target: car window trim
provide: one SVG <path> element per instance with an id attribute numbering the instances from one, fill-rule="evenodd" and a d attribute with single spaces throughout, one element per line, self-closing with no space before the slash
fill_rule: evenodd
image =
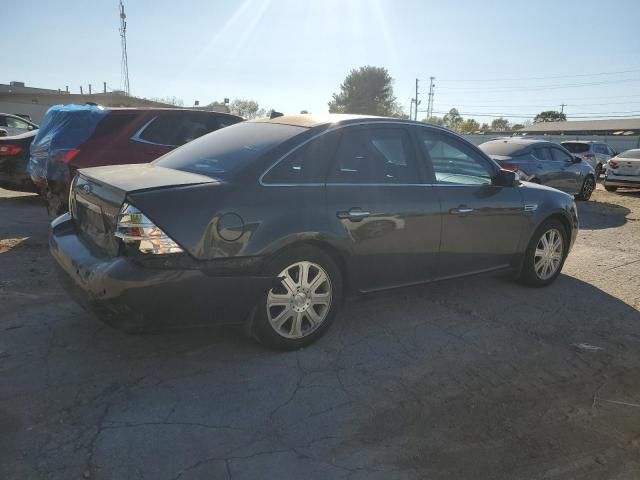
<path id="1" fill-rule="evenodd" d="M 405 128 L 410 137 L 412 136 L 410 127 L 414 124 L 405 121 L 383 120 L 368 120 L 364 121 L 351 123 L 335 126 L 322 131 L 317 134 L 312 136 L 294 147 L 274 161 L 260 176 L 258 182 L 262 186 L 269 187 L 273 186 L 277 187 L 288 186 L 302 186 L 347 185 L 343 183 L 336 184 L 332 183 L 264 183 L 264 177 L 282 161 L 286 159 L 291 154 L 308 143 L 316 139 L 321 136 L 347 127 L 369 125 L 389 125 L 389 124 L 401 126 Z M 359 185 L 380 186 L 384 185 L 388 186 L 392 184 L 372 184 L 358 183 L 350 186 Z M 418 184 L 393 184 L 397 186 L 424 185 L 432 185 L 428 183 L 422 183 Z M 424 177 L 424 173 L 418 164 L 419 173 Z M 415 159 L 420 162 L 419 158 Z M 440 131 L 439 129 L 434 131 Z"/>
<path id="2" fill-rule="evenodd" d="M 171 147 L 178 147 L 178 145 L 169 144 L 165 144 L 154 142 L 149 141 L 142 138 L 141 139 L 141 135 L 147 127 L 159 117 L 159 115 L 156 115 L 143 125 L 130 139 L 137 142 L 151 145 Z"/>

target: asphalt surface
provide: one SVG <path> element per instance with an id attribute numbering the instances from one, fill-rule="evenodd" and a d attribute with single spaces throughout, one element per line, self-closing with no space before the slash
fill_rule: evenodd
<path id="1" fill-rule="evenodd" d="M 548 289 L 529 289 L 495 274 L 379 294 L 348 302 L 327 335 L 308 349 L 287 353 L 273 352 L 245 338 L 238 329 L 226 328 L 174 332 L 148 336 L 129 336 L 104 326 L 73 303 L 58 286 L 47 251 L 48 218 L 38 198 L 0 190 L 0 479 L 412 479 L 639 479 L 640 469 L 640 194 L 610 194 L 598 189 L 592 201 L 579 205 L 582 230 L 562 276 Z"/>

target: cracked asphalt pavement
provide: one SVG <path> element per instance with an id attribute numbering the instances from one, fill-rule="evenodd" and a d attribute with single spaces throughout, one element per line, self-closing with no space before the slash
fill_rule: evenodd
<path id="1" fill-rule="evenodd" d="M 326 336 L 309 348 L 291 353 L 273 352 L 245 338 L 239 329 L 225 328 L 171 332 L 147 336 L 129 336 L 101 324 L 69 299 L 58 285 L 47 250 L 48 218 L 38 197 L 0 190 L 0 479 L 374 479 L 639 479 L 640 469 L 640 193 L 610 194 L 598 188 L 592 201 L 578 205 L 582 229 L 560 279 L 548 289 L 528 289 L 498 275 L 476 277 L 384 293 L 349 301 Z"/>

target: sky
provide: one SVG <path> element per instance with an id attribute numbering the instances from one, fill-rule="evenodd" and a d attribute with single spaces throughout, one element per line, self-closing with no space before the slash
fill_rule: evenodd
<path id="1" fill-rule="evenodd" d="M 314 113 L 327 113 L 329 101 L 351 69 L 366 65 L 385 67 L 394 79 L 394 93 L 407 112 L 419 78 L 420 110 L 426 110 L 429 76 L 435 76 L 434 112 L 438 115 L 455 107 L 466 117 L 485 122 L 502 115 L 519 124 L 542 110 L 559 110 L 562 103 L 569 119 L 640 115 L 640 1 L 636 0 L 534 0 L 484 1 L 379 0 L 124 0 L 127 17 L 127 40 L 131 94 L 142 97 L 178 97 L 188 107 L 198 100 L 202 104 L 236 98 L 255 99 L 262 107 L 294 114 L 304 109 Z M 105 80 L 110 90 L 121 89 L 118 0 L 31 0 L 27 2 L 10 2 L 10 21 L 3 22 L 3 46 L 0 50 L 0 83 L 23 81 L 29 86 L 64 89 L 67 84 L 73 93 L 79 93 L 80 85 L 101 89 Z"/>

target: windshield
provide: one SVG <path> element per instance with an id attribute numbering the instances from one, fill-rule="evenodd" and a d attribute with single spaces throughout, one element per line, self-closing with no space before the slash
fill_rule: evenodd
<path id="1" fill-rule="evenodd" d="M 498 140 L 496 141 L 491 141 L 480 145 L 479 148 L 489 155 L 511 156 L 515 156 L 520 154 L 528 145 L 524 145 L 520 143 L 509 142 L 509 141 Z"/>
<path id="2" fill-rule="evenodd" d="M 619 158 L 640 159 L 640 149 L 632 149 L 634 150 L 629 150 L 622 153 L 618 155 L 618 159 Z"/>
<path id="3" fill-rule="evenodd" d="M 238 170 L 257 159 L 265 153 L 281 143 L 307 130 L 305 127 L 259 122 L 247 122 L 237 124 L 221 129 L 199 138 L 177 149 L 170 152 L 153 163 L 157 165 L 178 170 L 201 174 L 209 176 L 222 176 Z"/>
<path id="4" fill-rule="evenodd" d="M 576 142 L 563 142 L 562 145 L 564 147 L 570 152 L 576 154 L 584 153 L 589 151 L 590 147 L 590 145 L 588 144 Z"/>

